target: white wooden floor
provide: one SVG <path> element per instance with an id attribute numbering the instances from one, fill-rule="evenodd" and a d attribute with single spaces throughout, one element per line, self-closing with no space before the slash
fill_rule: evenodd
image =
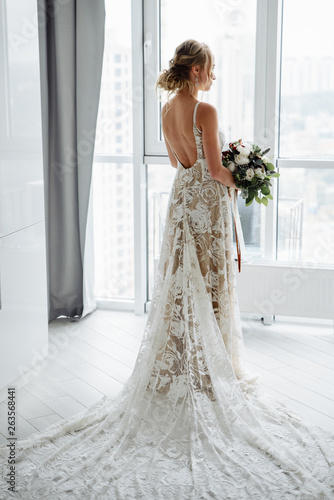
<path id="1" fill-rule="evenodd" d="M 17 437 L 21 439 L 61 419 L 68 417 L 98 401 L 104 395 L 112 396 L 117 394 L 132 371 L 145 327 L 148 315 L 136 316 L 131 312 L 108 311 L 99 309 L 78 322 L 67 319 L 58 319 L 49 323 L 50 355 L 44 366 L 28 378 L 21 378 L 17 383 Z M 269 393 L 285 401 L 293 408 L 315 423 L 334 432 L 334 335 L 332 326 L 299 324 L 279 321 L 268 327 L 255 320 L 243 320 L 243 330 L 249 366 L 262 375 L 262 381 Z M 7 410 L 4 390 L 0 407 L 0 443 L 7 443 Z"/>

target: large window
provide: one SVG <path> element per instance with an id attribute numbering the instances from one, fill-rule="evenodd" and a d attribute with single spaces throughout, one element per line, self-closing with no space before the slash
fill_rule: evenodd
<path id="1" fill-rule="evenodd" d="M 239 206 L 248 260 L 268 258 L 294 262 L 315 262 L 320 266 L 331 266 L 334 262 L 334 185 L 332 181 L 334 169 L 334 38 L 331 22 L 334 12 L 333 0 L 319 0 L 316 5 L 310 0 L 220 0 L 205 3 L 201 0 L 145 0 L 141 2 L 128 0 L 118 3 L 106 0 L 106 40 L 94 168 L 94 205 L 96 272 L 96 295 L 105 299 L 136 299 L 136 305 L 152 298 L 154 270 L 159 258 L 168 198 L 176 171 L 170 165 L 160 126 L 161 105 L 155 93 L 155 83 L 160 70 L 166 68 L 178 44 L 190 37 L 208 44 L 214 54 L 216 79 L 210 92 L 199 94 L 199 99 L 216 106 L 227 142 L 240 138 L 270 148 L 280 172 L 280 178 L 275 181 L 274 199 L 267 208 L 254 203 L 248 208 L 239 196 Z"/>

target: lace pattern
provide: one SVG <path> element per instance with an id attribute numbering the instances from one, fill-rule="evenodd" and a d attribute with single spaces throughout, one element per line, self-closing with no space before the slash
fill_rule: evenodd
<path id="1" fill-rule="evenodd" d="M 334 435 L 302 419 L 299 415 L 265 393 L 257 376 L 247 372 L 236 288 L 232 241 L 231 209 L 226 187 L 210 177 L 204 156 L 200 132 L 194 128 L 198 155 L 196 163 L 188 170 L 179 163 L 169 197 L 163 241 L 151 307 L 141 345 L 133 372 L 118 395 L 114 399 L 103 398 L 98 405 L 17 443 L 17 493 L 12 497 L 27 499 L 48 499 L 191 500 L 216 499 L 245 500 L 284 499 L 317 500 L 334 499 Z M 4 467 L 0 483 L 0 498 L 9 499 Z M 0 452 L 5 459 L 7 451 L 3 445 Z"/>

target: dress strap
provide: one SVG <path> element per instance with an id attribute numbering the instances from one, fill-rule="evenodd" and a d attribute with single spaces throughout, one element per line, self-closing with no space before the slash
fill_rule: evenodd
<path id="1" fill-rule="evenodd" d="M 196 124 L 196 114 L 198 106 L 199 105 L 201 101 L 198 101 L 195 106 L 193 116 L 193 125 L 196 126 L 197 129 L 199 130 Z"/>

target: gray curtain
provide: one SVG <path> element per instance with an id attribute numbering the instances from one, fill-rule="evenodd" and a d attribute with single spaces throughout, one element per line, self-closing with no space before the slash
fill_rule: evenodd
<path id="1" fill-rule="evenodd" d="M 40 50 L 42 110 L 46 231 L 49 302 L 49 321 L 60 316 L 74 317 L 83 315 L 84 303 L 84 266 L 87 219 L 91 185 L 93 157 L 102 68 L 104 44 L 105 9 L 104 0 L 38 0 L 39 42 Z"/>

